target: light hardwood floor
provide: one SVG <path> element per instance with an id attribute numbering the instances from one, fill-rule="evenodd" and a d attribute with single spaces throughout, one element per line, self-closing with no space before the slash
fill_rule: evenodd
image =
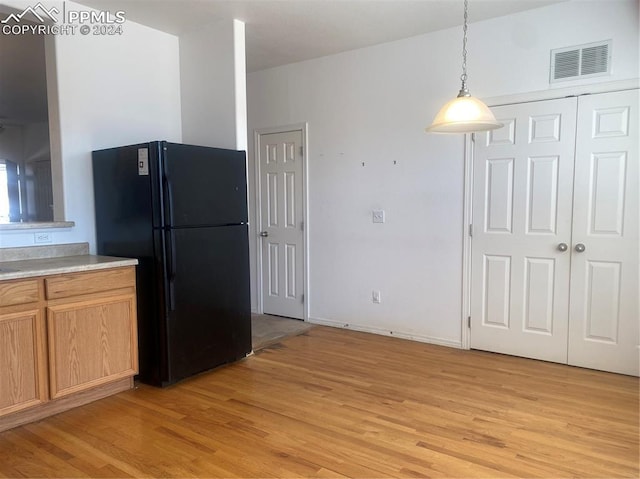
<path id="1" fill-rule="evenodd" d="M 193 378 L 165 390 L 143 386 L 33 424 L 0 433 L 0 476 L 17 477 L 222 477 L 631 477 L 638 477 L 638 382 L 635 378 L 474 351 L 464 351 L 338 329 L 316 327 L 302 335 L 289 338 L 239 363 Z"/>

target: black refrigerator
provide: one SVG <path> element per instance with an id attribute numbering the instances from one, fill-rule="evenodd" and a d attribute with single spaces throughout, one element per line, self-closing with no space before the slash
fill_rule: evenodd
<path id="1" fill-rule="evenodd" d="M 251 334 L 246 161 L 245 152 L 156 141 L 96 151 L 92 153 L 98 255 L 137 258 L 137 297 L 140 381 L 159 386 L 166 386 L 198 373 L 242 358 L 251 352 Z"/>

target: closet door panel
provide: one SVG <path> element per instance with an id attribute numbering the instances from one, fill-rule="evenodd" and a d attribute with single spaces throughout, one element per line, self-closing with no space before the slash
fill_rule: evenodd
<path id="1" fill-rule="evenodd" d="M 495 115 L 505 125 L 500 129 L 476 135 L 474 157 L 471 322 L 471 348 L 563 363 L 567 363 L 567 342 L 570 264 L 571 253 L 558 247 L 561 243 L 571 243 L 571 219 L 575 129 L 576 97 L 504 106 L 493 108 Z"/>
<path id="2" fill-rule="evenodd" d="M 638 117 L 639 101 L 638 90 L 625 91 L 583 96 L 579 98 L 577 126 L 574 195 L 568 356 L 569 364 L 633 375 L 639 375 L 639 290 L 639 195 Z"/>

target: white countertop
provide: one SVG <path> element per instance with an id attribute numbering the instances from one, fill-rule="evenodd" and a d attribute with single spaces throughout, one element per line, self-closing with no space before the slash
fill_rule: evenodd
<path id="1" fill-rule="evenodd" d="M 67 273 L 80 272 L 120 267 L 138 265 L 138 259 L 90 255 L 86 255 L 67 256 L 48 258 L 28 259 L 24 260 L 0 262 L 0 281 L 6 280 Z"/>

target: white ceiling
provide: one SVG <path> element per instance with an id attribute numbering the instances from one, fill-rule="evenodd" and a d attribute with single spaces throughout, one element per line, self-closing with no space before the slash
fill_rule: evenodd
<path id="1" fill-rule="evenodd" d="M 199 26 L 234 18 L 244 21 L 246 25 L 246 43 L 247 71 L 250 72 L 413 36 L 462 24 L 463 0 L 75 0 L 79 3 L 102 10 L 125 11 L 127 19 L 176 35 Z M 502 16 L 567 0 L 469 0 L 469 22 Z"/>
<path id="2" fill-rule="evenodd" d="M 462 24 L 463 0 L 75 0 L 79 3 L 101 10 L 124 11 L 127 19 L 176 35 L 200 26 L 236 18 L 246 22 L 246 51 L 248 72 L 315 58 L 376 44 L 392 41 Z M 5 35 L 0 43 L 0 124 L 8 119 L 15 122 L 46 121 L 46 82 L 44 72 L 44 52 L 41 38 L 26 35 L 14 36 Z M 473 22 L 569 0 L 469 0 L 469 22 Z M 470 42 L 473 38 L 473 31 L 470 27 Z M 0 5 L 0 12 L 8 10 Z"/>

